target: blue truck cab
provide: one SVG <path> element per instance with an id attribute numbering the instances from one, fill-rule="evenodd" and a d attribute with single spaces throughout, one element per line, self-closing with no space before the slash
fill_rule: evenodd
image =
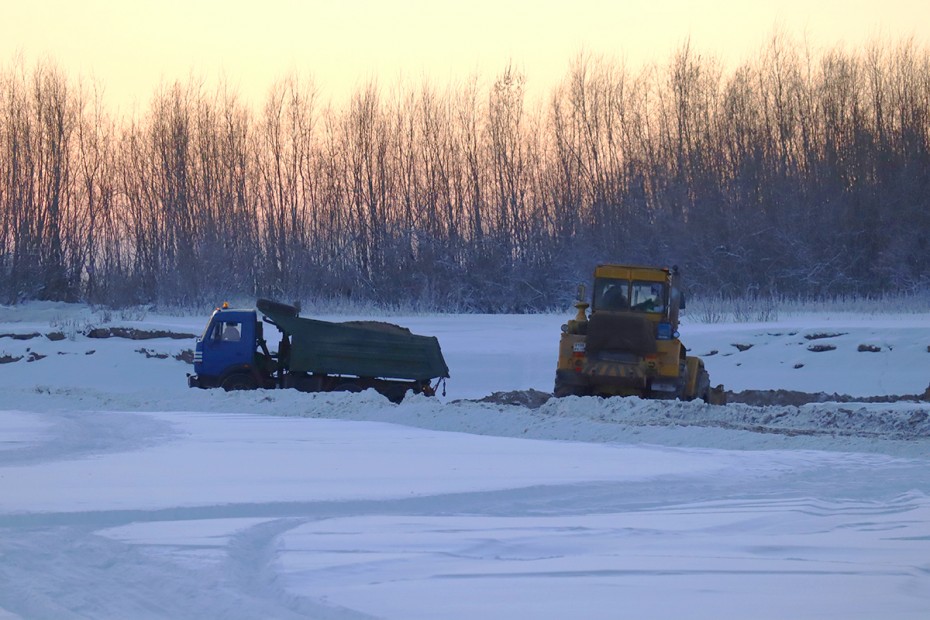
<path id="1" fill-rule="evenodd" d="M 188 376 L 188 387 L 199 387 L 203 388 L 222 387 L 229 389 L 245 389 L 257 387 L 262 383 L 261 369 L 256 367 L 258 360 L 257 351 L 259 343 L 263 344 L 260 324 L 255 310 L 245 310 L 222 308 L 217 308 L 213 313 L 202 335 L 195 341 L 194 366 L 195 374 Z M 231 383 L 244 383 L 248 385 L 232 386 Z"/>

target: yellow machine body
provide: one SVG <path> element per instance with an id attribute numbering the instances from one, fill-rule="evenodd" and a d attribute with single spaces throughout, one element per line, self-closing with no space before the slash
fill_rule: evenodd
<path id="1" fill-rule="evenodd" d="M 679 287 L 679 274 L 677 268 L 606 264 L 595 268 L 590 304 L 584 296 L 584 287 L 580 287 L 579 299 L 575 304 L 576 316 L 562 327 L 555 385 L 555 396 L 584 395 L 632 395 L 655 398 L 703 399 L 708 402 L 721 400 L 722 387 L 712 389 L 702 359 L 688 355 L 679 338 L 679 312 L 685 302 Z"/>

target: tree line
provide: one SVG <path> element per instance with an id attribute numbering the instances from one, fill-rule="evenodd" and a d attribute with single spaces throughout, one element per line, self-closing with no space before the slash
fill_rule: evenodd
<path id="1" fill-rule="evenodd" d="M 757 56 L 730 70 L 684 43 L 666 62 L 633 69 L 613 59 L 582 54 L 573 60 L 557 88 L 530 102 L 523 74 L 509 66 L 487 83 L 475 76 L 440 89 L 431 84 L 363 85 L 341 103 L 323 102 L 314 83 L 291 75 L 274 84 L 258 110 L 246 105 L 233 89 L 178 82 L 157 89 L 145 110 L 117 119 L 107 109 L 99 86 L 72 79 L 49 61 L 27 68 L 20 60 L 0 69 L 0 297 L 6 303 L 42 299 L 121 305 L 151 303 L 193 306 L 228 298 L 328 299 L 460 311 L 529 311 L 565 305 L 599 261 L 679 265 L 693 294 L 723 297 L 792 297 L 869 296 L 916 291 L 930 283 L 930 53 L 910 40 L 818 52 L 775 34 Z"/>

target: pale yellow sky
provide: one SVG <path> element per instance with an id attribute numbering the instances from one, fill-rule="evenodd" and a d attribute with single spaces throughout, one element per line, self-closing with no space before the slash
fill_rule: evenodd
<path id="1" fill-rule="evenodd" d="M 95 77 L 105 87 L 110 105 L 126 110 L 135 105 L 144 108 L 159 84 L 195 75 L 213 86 L 221 75 L 250 102 L 260 103 L 272 82 L 290 72 L 312 76 L 324 97 L 340 98 L 374 76 L 386 88 L 401 78 L 419 82 L 424 75 L 439 86 L 474 75 L 491 80 L 510 62 L 525 73 L 529 92 L 546 92 L 561 78 L 580 51 L 622 59 L 634 67 L 650 61 L 667 62 L 672 51 L 690 37 L 692 48 L 734 63 L 753 57 L 777 28 L 799 39 L 806 37 L 815 49 L 843 45 L 852 49 L 876 38 L 896 41 L 912 36 L 920 46 L 930 42 L 930 0 L 783 0 L 769 3 L 750 0 L 637 0 L 617 1 L 595 0 L 327 0 L 0 0 L 0 64 L 5 66 L 21 53 L 28 66 L 42 58 L 52 59 L 71 76 Z"/>

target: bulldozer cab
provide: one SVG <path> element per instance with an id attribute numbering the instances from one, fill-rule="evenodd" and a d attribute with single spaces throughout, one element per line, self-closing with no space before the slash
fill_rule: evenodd
<path id="1" fill-rule="evenodd" d="M 678 286 L 678 274 L 676 268 L 659 268 L 612 265 L 599 265 L 595 270 L 591 313 L 631 313 L 638 314 L 655 323 L 668 323 L 673 331 L 677 330 L 679 310 L 682 298 Z"/>

